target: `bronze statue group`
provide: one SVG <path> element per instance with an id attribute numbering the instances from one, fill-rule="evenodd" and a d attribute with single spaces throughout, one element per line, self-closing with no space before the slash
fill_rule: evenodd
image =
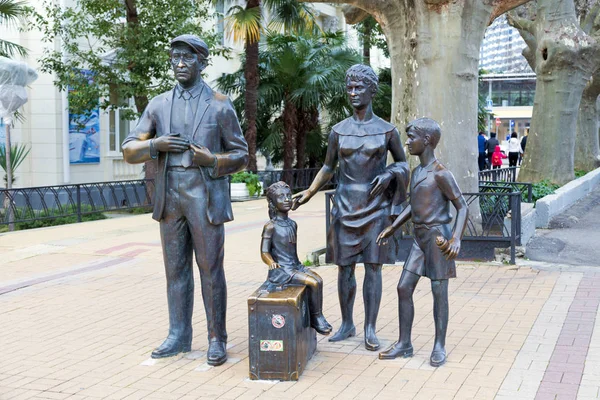
<path id="1" fill-rule="evenodd" d="M 459 252 L 467 217 L 467 206 L 452 174 L 435 157 L 434 150 L 441 137 L 440 125 L 428 118 L 420 118 L 408 124 L 406 145 L 410 154 L 419 157 L 420 163 L 409 178 L 409 170 L 399 133 L 396 127 L 373 114 L 372 99 L 378 88 L 378 77 L 370 67 L 356 64 L 346 72 L 346 89 L 354 114 L 334 126 L 329 136 L 326 156 L 323 166 L 308 189 L 293 196 L 289 186 L 280 181 L 267 188 L 270 218 L 262 232 L 261 258 L 269 268 L 268 280 L 274 285 L 297 284 L 307 285 L 311 325 L 319 334 L 328 335 L 333 329 L 323 315 L 323 282 L 319 275 L 301 264 L 296 251 L 297 226 L 287 213 L 305 204 L 338 172 L 338 180 L 327 238 L 332 260 L 338 267 L 338 294 L 342 319 L 341 325 L 328 340 L 341 341 L 357 334 L 353 318 L 356 289 L 355 267 L 358 262 L 364 264 L 363 300 L 365 309 L 364 342 L 366 350 L 376 351 L 381 347 L 376 334 L 376 323 L 382 295 L 382 264 L 394 263 L 397 250 L 392 235 L 411 218 L 414 226 L 414 241 L 398 283 L 399 338 L 391 347 L 379 353 L 380 360 L 413 356 L 411 333 L 414 316 L 413 293 L 421 275 L 430 278 L 434 301 L 435 341 L 430 360 L 431 365 L 440 366 L 446 362 L 445 340 L 448 322 L 448 279 L 456 277 L 455 259 Z M 153 218 L 159 221 L 167 283 L 169 330 L 167 338 L 152 354 L 153 358 L 169 357 L 191 350 L 194 283 L 192 270 L 194 255 L 200 274 L 208 335 L 207 363 L 216 367 L 227 360 L 226 308 L 227 294 L 223 267 L 224 223 L 233 220 L 227 176 L 245 168 L 248 157 L 247 145 L 231 102 L 227 97 L 213 91 L 201 78 L 201 71 L 207 66 L 208 46 L 195 35 L 181 35 L 171 41 L 171 64 L 178 83 L 173 89 L 152 99 L 137 125 L 122 144 L 125 160 L 136 164 L 157 158 L 158 166 Z M 450 203 L 456 209 L 456 217 L 453 227 Z M 387 165 L 388 152 L 394 162 Z M 409 181 L 411 194 L 407 203 Z"/>

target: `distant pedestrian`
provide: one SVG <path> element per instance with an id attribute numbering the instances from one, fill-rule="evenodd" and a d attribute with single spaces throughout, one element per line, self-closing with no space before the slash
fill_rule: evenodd
<path id="1" fill-rule="evenodd" d="M 518 136 L 516 132 L 512 132 L 511 137 L 508 144 L 508 153 L 509 167 L 517 166 L 517 161 L 518 163 L 519 156 L 522 152 L 519 140 L 518 141 Z"/>
<path id="2" fill-rule="evenodd" d="M 492 152 L 491 163 L 493 169 L 497 169 L 501 168 L 503 159 L 507 158 L 507 157 L 501 150 L 499 145 L 496 145 L 493 154 Z"/>
<path id="3" fill-rule="evenodd" d="M 478 150 L 479 154 L 478 157 L 478 161 L 479 171 L 481 171 L 485 169 L 486 159 L 486 143 L 487 141 L 485 137 L 484 132 L 480 131 L 478 134 Z"/>
<path id="4" fill-rule="evenodd" d="M 496 146 L 500 145 L 496 137 L 496 133 L 495 132 L 491 132 L 490 137 L 487 142 L 486 147 L 487 156 L 488 162 L 488 168 L 492 168 L 492 156 L 494 152 L 496 147 Z"/>
<path id="5" fill-rule="evenodd" d="M 520 165 L 523 159 L 526 146 L 527 142 L 528 133 L 526 131 L 525 133 L 521 140 L 520 145 L 522 151 L 519 160 L 519 165 Z"/>

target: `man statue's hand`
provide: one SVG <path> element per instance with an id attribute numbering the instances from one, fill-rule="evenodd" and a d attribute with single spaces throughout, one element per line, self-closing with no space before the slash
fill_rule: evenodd
<path id="1" fill-rule="evenodd" d="M 180 137 L 178 133 L 174 133 L 162 136 L 152 139 L 154 144 L 155 149 L 160 152 L 166 152 L 181 153 L 189 149 L 190 145 L 189 140 L 185 138 Z"/>
<path id="2" fill-rule="evenodd" d="M 369 195 L 372 198 L 382 194 L 389 185 L 392 179 L 393 175 L 388 171 L 386 171 L 381 174 L 375 177 L 371 183 L 372 188 Z"/>
<path id="3" fill-rule="evenodd" d="M 214 167 L 216 160 L 216 156 L 207 148 L 203 146 L 197 146 L 191 143 L 190 148 L 193 153 L 193 161 L 195 165 L 207 167 Z"/>

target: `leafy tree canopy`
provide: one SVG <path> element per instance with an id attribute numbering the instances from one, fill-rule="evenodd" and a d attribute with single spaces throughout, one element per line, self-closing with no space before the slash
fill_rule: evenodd
<path id="1" fill-rule="evenodd" d="M 201 23 L 210 19 L 207 0 L 77 0 L 74 7 L 62 8 L 53 1 L 45 0 L 40 11 L 29 9 L 33 22 L 30 28 L 41 30 L 47 46 L 40 61 L 42 72 L 55 74 L 55 83 L 60 90 L 72 89 L 69 96 L 69 109 L 76 114 L 86 114 L 97 105 L 99 100 L 101 109 L 121 108 L 123 116 L 132 120 L 143 111 L 149 99 L 173 86 L 173 81 L 169 61 L 170 40 L 180 34 L 191 33 L 199 36 L 209 44 L 212 54 L 223 54 L 226 50 L 216 47 L 218 36 L 201 28 Z M 131 99 L 135 99 L 135 108 L 122 99 Z M 81 70 L 91 70 L 92 76 L 80 73 Z M 55 43 L 62 44 L 62 48 L 55 47 Z M 61 50 L 65 51 L 65 58 Z"/>

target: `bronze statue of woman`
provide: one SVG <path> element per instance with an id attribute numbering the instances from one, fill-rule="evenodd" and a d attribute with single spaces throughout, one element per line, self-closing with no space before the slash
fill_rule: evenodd
<path id="1" fill-rule="evenodd" d="M 372 101 L 378 87 L 378 77 L 369 66 L 356 64 L 346 72 L 346 89 L 353 111 L 353 115 L 334 126 L 329 136 L 326 158 L 323 166 L 308 189 L 295 195 L 294 209 L 307 202 L 335 175 L 336 166 L 339 171 L 338 182 L 333 203 L 330 228 L 327 239 L 332 261 L 338 266 L 338 293 L 342 318 L 341 328 L 328 340 L 333 342 L 343 340 L 356 334 L 353 318 L 353 309 L 356 292 L 355 265 L 362 262 L 366 268 L 363 286 L 363 295 L 365 310 L 364 334 L 365 348 L 375 352 L 380 346 L 376 333 L 376 322 L 382 294 L 382 283 L 381 268 L 383 263 L 393 263 L 396 255 L 395 246 L 378 246 L 376 242 L 378 233 L 390 223 L 392 217 L 399 214 L 406 196 L 406 188 L 409 178 L 409 170 L 397 128 L 373 114 Z M 386 166 L 388 151 L 395 162 Z"/>

